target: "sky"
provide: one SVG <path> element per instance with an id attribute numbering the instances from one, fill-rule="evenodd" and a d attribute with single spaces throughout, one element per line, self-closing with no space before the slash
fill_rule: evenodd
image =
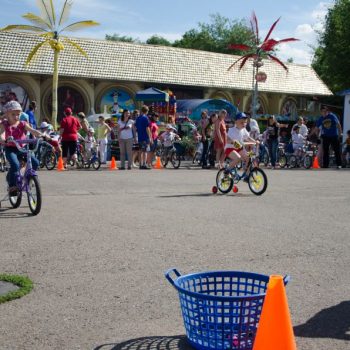
<path id="1" fill-rule="evenodd" d="M 311 64 L 313 55 L 313 48 L 317 44 L 318 32 L 322 31 L 327 10 L 333 4 L 332 0 L 321 1 L 313 0 L 211 0 L 175 0 L 171 1 L 151 0 L 72 0 L 73 4 L 70 18 L 67 23 L 84 20 L 93 20 L 99 22 L 100 26 L 72 33 L 69 36 L 78 37 L 104 39 L 106 34 L 115 34 L 130 36 L 144 41 L 153 35 L 159 35 L 171 41 L 181 38 L 186 31 L 198 28 L 198 23 L 210 23 L 210 15 L 219 14 L 230 19 L 245 20 L 249 21 L 253 10 L 257 14 L 261 36 L 265 35 L 275 20 L 281 18 L 271 37 L 277 40 L 289 37 L 299 38 L 300 42 L 293 42 L 280 45 L 277 56 L 285 62 L 288 58 L 293 58 L 294 63 L 305 64 Z M 12 24 L 29 24 L 21 15 L 29 12 L 40 14 L 35 0 L 0 0 L 1 8 L 6 9 L 0 19 L 0 27 Z M 63 0 L 54 0 L 57 9 L 61 10 Z"/>

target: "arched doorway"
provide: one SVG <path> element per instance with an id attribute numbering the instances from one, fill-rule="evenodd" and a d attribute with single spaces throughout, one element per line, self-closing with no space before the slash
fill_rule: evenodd
<path id="1" fill-rule="evenodd" d="M 283 101 L 280 113 L 282 116 L 287 117 L 291 120 L 296 120 L 298 115 L 298 113 L 297 104 L 295 100 L 291 98 L 287 98 Z"/>
<path id="2" fill-rule="evenodd" d="M 73 111 L 73 115 L 83 111 L 84 113 L 86 110 L 86 102 L 83 93 L 77 89 L 69 85 L 63 85 L 58 88 L 58 112 L 57 119 L 58 123 L 63 119 L 63 113 L 65 108 L 70 107 Z M 52 113 L 52 94 L 50 93 L 44 100 L 44 108 L 50 117 Z"/>
<path id="3" fill-rule="evenodd" d="M 120 113 L 125 109 L 132 111 L 136 108 L 134 100 L 130 92 L 123 88 L 117 87 L 109 87 L 102 92 L 96 102 L 96 106 L 98 107 L 100 112 L 103 113 L 105 109 L 108 114 L 116 114 Z"/>
<path id="4" fill-rule="evenodd" d="M 0 109 L 1 111 L 3 107 L 8 101 L 13 100 L 18 101 L 21 105 L 23 110 L 26 111 L 28 108 L 30 100 L 29 97 L 27 90 L 22 87 L 22 86 L 15 83 L 7 82 L 3 83 L 0 83 Z"/>

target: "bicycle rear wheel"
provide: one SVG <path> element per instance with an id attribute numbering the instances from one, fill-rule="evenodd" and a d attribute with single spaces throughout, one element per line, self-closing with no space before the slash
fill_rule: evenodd
<path id="1" fill-rule="evenodd" d="M 29 207 L 33 215 L 36 215 L 40 213 L 42 202 L 41 190 L 40 185 L 37 176 L 33 176 L 31 174 L 28 178 L 28 190 L 27 195 Z"/>
<path id="2" fill-rule="evenodd" d="M 216 183 L 217 187 L 220 192 L 225 194 L 230 192 L 232 189 L 234 183 L 232 174 L 228 171 L 224 169 L 220 169 L 217 174 L 216 179 Z"/>
<path id="3" fill-rule="evenodd" d="M 291 168 L 295 168 L 297 165 L 297 159 L 295 155 L 292 155 L 289 159 L 289 167 Z"/>
<path id="4" fill-rule="evenodd" d="M 248 184 L 250 191 L 256 195 L 261 195 L 266 191 L 268 183 L 266 174 L 265 173 L 262 169 L 258 168 L 253 168 L 250 172 L 248 180 Z"/>
<path id="5" fill-rule="evenodd" d="M 5 172 L 6 170 L 6 159 L 4 154 L 2 152 L 0 155 L 0 170 L 1 172 Z"/>
<path id="6" fill-rule="evenodd" d="M 22 192 L 20 191 L 18 191 L 16 195 L 12 195 L 10 196 L 9 194 L 9 201 L 11 205 L 14 209 L 19 207 L 21 204 L 22 196 Z"/>

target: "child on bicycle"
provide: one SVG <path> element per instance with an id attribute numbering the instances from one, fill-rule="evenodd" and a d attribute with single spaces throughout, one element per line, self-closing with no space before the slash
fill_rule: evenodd
<path id="1" fill-rule="evenodd" d="M 4 119 L 0 125 L 0 130 L 1 140 L 6 141 L 11 137 L 16 140 L 25 140 L 27 132 L 30 132 L 33 136 L 40 137 L 44 136 L 41 132 L 34 129 L 25 121 L 20 121 L 19 117 L 22 111 L 21 105 L 16 101 L 12 100 L 12 101 L 7 102 L 3 108 L 3 112 L 5 113 Z M 6 143 L 5 150 L 6 157 L 10 165 L 10 168 L 7 174 L 6 178 L 9 187 L 8 191 L 11 196 L 17 195 L 18 191 L 16 184 L 16 178 L 20 168 L 20 160 L 23 156 L 14 143 L 10 141 Z M 31 158 L 33 169 L 35 170 L 39 167 L 39 162 L 33 155 Z"/>
<path id="2" fill-rule="evenodd" d="M 343 149 L 342 155 L 345 166 L 346 166 L 347 162 L 347 155 L 350 156 L 350 130 L 348 130 L 347 133 L 347 137 L 344 143 L 343 144 L 344 148 Z"/>
<path id="3" fill-rule="evenodd" d="M 231 160 L 229 167 L 234 168 L 242 159 L 247 165 L 248 161 L 248 155 L 244 147 L 248 145 L 255 145 L 259 143 L 259 142 L 250 137 L 249 133 L 246 129 L 247 119 L 246 113 L 241 112 L 236 115 L 235 121 L 235 126 L 230 128 L 227 134 L 227 142 L 225 146 L 225 156 Z"/>
<path id="4" fill-rule="evenodd" d="M 87 133 L 84 140 L 85 142 L 85 152 L 84 156 L 85 160 L 87 160 L 91 159 L 92 155 L 92 151 L 96 146 L 97 143 L 95 138 L 94 135 L 95 130 L 91 127 L 89 127 Z"/>
<path id="5" fill-rule="evenodd" d="M 293 128 L 292 136 L 292 140 L 294 153 L 296 156 L 301 156 L 302 151 L 301 150 L 305 144 L 306 138 L 300 134 L 300 127 L 297 123 Z"/>
<path id="6" fill-rule="evenodd" d="M 174 143 L 175 141 L 180 139 L 180 138 L 174 131 L 174 129 L 172 125 L 168 124 L 166 126 L 166 131 L 159 136 L 159 139 L 163 142 L 164 148 L 164 155 L 166 159 L 167 157 L 170 152 L 174 147 Z"/>

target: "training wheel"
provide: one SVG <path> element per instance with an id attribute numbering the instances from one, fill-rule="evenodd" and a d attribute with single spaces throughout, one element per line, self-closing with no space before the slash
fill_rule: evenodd
<path id="1" fill-rule="evenodd" d="M 215 186 L 213 186 L 212 189 L 212 193 L 215 194 L 218 192 L 218 188 Z"/>
<path id="2" fill-rule="evenodd" d="M 235 184 L 233 187 L 233 192 L 236 193 L 238 192 L 238 188 Z"/>

